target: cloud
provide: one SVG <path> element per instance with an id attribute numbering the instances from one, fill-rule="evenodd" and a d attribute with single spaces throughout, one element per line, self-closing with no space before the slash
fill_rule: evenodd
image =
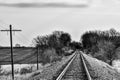
<path id="1" fill-rule="evenodd" d="M 7 6 L 11 7 L 9 6 L 14 7 L 87 7 L 90 5 L 88 3 L 84 1 L 82 2 L 83 1 L 73 0 L 68 0 L 70 1 L 66 0 L 56 0 L 58 1 L 54 0 L 50 0 L 52 1 L 46 0 L 47 1 L 43 0 L 38 0 L 34 1 L 30 0 L 30 1 L 25 0 L 27 1 L 22 1 L 22 0 L 18 2 L 19 1 L 16 1 L 12 0 L 10 3 L 9 1 L 7 2 L 8 1 L 4 2 L 5 1 L 2 2 L 0 1 L 1 2 L 0 5 L 1 6 Z"/>
<path id="2" fill-rule="evenodd" d="M 88 7 L 88 5 L 84 4 L 77 5 L 79 4 L 76 5 L 71 4 L 73 5 L 70 4 L 60 3 L 48 3 L 44 4 L 43 2 L 43 4 L 33 3 L 20 3 L 16 4 L 0 4 L 0 6 L 4 6 L 15 7 Z"/>

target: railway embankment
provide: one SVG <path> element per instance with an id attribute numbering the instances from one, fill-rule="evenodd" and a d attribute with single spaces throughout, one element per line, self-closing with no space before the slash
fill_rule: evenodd
<path id="1" fill-rule="evenodd" d="M 69 61 L 74 55 L 71 55 L 71 56 L 65 57 L 61 61 L 57 61 L 57 62 L 51 63 L 51 65 L 43 69 L 41 72 L 38 71 L 37 72 L 33 72 L 33 74 L 29 77 L 29 79 L 27 79 L 27 80 L 53 80 L 55 76 L 56 78 L 57 75 L 59 70 L 61 70 L 61 68 L 63 68 Z M 25 80 L 26 80 L 26 79 Z"/>
<path id="2" fill-rule="evenodd" d="M 96 59 L 97 58 L 94 58 L 85 54 L 82 54 L 86 64 L 89 72 L 92 79 L 93 80 L 120 80 L 120 73 L 113 67 L 106 63 Z M 73 56 L 69 56 L 69 57 L 62 59 L 62 61 L 54 63 L 53 63 L 49 66 L 45 68 L 42 72 L 39 72 L 39 71 L 31 75 L 28 80 L 54 80 L 54 78 L 53 78 L 61 68 L 63 68 L 64 65 L 68 62 L 69 62 L 69 61 L 72 57 Z M 75 59 L 76 63 L 78 62 L 77 59 Z M 76 69 L 78 68 L 74 67 L 76 68 L 74 71 L 79 71 L 77 70 Z M 81 66 L 76 66 L 79 67 L 84 67 L 80 65 Z M 81 75 L 80 73 L 79 75 Z M 72 66 L 71 67 L 72 69 Z"/>
<path id="3" fill-rule="evenodd" d="M 90 74 L 90 76 L 91 76 L 93 80 L 120 80 L 120 73 L 117 71 L 118 70 L 108 64 L 95 58 L 92 58 L 92 57 L 85 54 L 83 54 L 85 62 L 86 62 L 88 70 L 89 70 Z"/>

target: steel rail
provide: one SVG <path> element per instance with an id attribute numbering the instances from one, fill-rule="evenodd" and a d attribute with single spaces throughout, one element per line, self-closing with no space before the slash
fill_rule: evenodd
<path id="1" fill-rule="evenodd" d="M 85 62 L 84 57 L 82 52 L 79 52 L 82 54 L 80 54 L 83 64 L 84 67 L 88 78 L 88 80 L 92 80 L 92 79 L 88 70 L 87 66 Z"/>
<path id="2" fill-rule="evenodd" d="M 75 58 L 77 54 L 76 51 L 73 55 L 72 59 L 70 61 L 64 69 L 57 78 L 56 80 L 61 80 L 64 75 L 73 61 Z"/>

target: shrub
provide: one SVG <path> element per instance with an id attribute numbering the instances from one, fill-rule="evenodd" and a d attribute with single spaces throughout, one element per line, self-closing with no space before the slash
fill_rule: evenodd
<path id="1" fill-rule="evenodd" d="M 22 68 L 20 71 L 21 76 L 22 74 L 31 73 L 32 72 L 32 68 Z"/>

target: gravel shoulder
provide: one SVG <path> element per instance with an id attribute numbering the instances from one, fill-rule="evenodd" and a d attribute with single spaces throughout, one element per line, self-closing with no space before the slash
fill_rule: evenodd
<path id="1" fill-rule="evenodd" d="M 85 61 L 87 65 L 88 69 L 93 80 L 120 80 L 120 73 L 118 72 L 117 71 L 117 70 L 108 64 L 106 63 L 91 57 L 85 54 L 83 54 L 83 55 L 85 59 Z"/>
<path id="2" fill-rule="evenodd" d="M 40 72 L 39 71 L 35 72 L 33 73 L 35 74 L 33 74 L 27 79 L 24 80 L 53 80 L 53 76 L 55 76 L 57 72 L 58 71 L 71 59 L 73 55 L 72 55 L 68 57 L 64 57 L 61 61 L 56 61 L 58 62 L 53 63 L 49 66 L 45 68 Z"/>

